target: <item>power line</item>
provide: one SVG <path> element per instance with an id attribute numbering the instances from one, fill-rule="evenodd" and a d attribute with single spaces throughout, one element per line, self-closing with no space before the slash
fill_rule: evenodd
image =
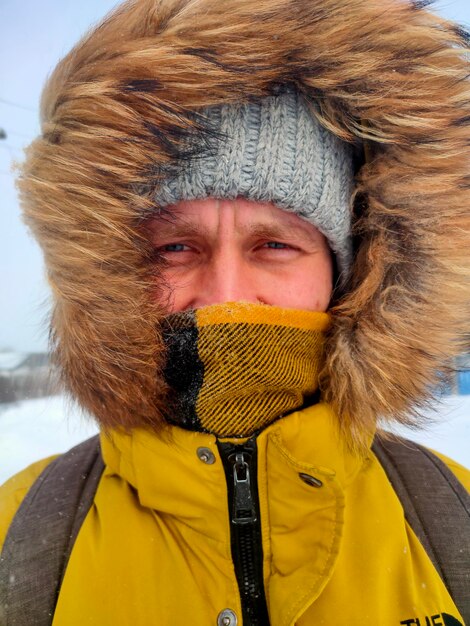
<path id="1" fill-rule="evenodd" d="M 15 102 L 1 98 L 0 97 L 0 102 L 4 104 L 35 113 L 37 112 L 37 109 L 33 108 L 29 106 L 25 105 Z"/>

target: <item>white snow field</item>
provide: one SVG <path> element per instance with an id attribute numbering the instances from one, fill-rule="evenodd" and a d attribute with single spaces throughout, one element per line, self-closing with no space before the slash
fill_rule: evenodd
<path id="1" fill-rule="evenodd" d="M 37 399 L 22 401 L 10 404 L 0 404 L 0 484 L 2 484 L 6 479 L 35 461 L 67 450 L 97 432 L 97 427 L 90 418 L 86 418 L 82 412 L 63 396 L 51 396 Z"/>
<path id="2" fill-rule="evenodd" d="M 85 416 L 62 396 L 54 396 L 4 405 L 0 405 L 0 485 L 8 478 L 28 465 L 42 458 L 65 451 L 74 445 L 96 433 L 97 429 L 93 421 Z M 405 429 L 397 429 L 397 432 L 445 454 L 466 466 L 470 466 L 470 396 L 451 396 L 443 398 L 435 411 L 428 414 L 433 421 L 427 429 L 416 432 Z"/>

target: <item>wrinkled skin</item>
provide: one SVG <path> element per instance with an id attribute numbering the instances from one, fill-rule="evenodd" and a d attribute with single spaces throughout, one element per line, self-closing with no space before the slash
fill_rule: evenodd
<path id="1" fill-rule="evenodd" d="M 165 215 L 155 216 L 149 223 L 150 235 L 158 257 L 164 262 L 159 278 L 163 278 L 166 290 L 168 312 L 174 312 L 227 302 L 244 301 L 312 311 L 326 311 L 331 298 L 333 275 L 332 256 L 325 237 L 309 222 L 270 203 L 253 202 L 241 198 L 230 200 L 208 199 L 183 201 L 171 207 Z"/>

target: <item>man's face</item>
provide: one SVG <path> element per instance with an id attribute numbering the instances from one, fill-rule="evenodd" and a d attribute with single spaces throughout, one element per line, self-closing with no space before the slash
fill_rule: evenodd
<path id="1" fill-rule="evenodd" d="M 208 198 L 202 200 L 182 201 L 170 208 L 170 218 L 166 213 L 152 218 L 149 223 L 152 242 L 159 256 L 164 262 L 160 275 L 168 289 L 168 312 L 176 312 L 220 303 L 241 301 L 314 311 L 324 311 L 328 308 L 332 291 L 332 257 L 325 237 L 310 223 L 269 203 L 252 202 L 244 199 L 226 200 Z"/>

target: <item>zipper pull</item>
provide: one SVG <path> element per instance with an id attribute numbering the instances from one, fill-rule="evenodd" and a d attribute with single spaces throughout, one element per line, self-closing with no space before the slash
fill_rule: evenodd
<path id="1" fill-rule="evenodd" d="M 232 523 L 242 525 L 257 522 L 256 511 L 253 498 L 249 463 L 250 455 L 245 452 L 236 452 L 234 456 L 233 467 L 233 477 L 234 485 L 232 519 Z"/>

